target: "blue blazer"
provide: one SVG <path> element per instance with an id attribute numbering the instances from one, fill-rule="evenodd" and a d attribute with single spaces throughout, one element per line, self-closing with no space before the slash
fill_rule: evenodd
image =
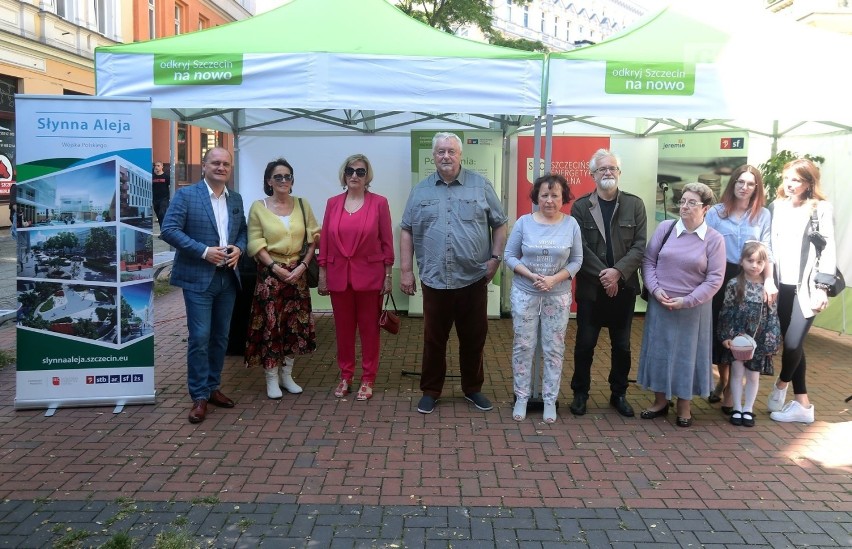
<path id="1" fill-rule="evenodd" d="M 205 291 L 209 286 L 215 273 L 215 266 L 201 257 L 206 247 L 219 247 L 219 237 L 206 183 L 202 180 L 198 183 L 178 190 L 171 201 L 161 227 L 161 238 L 177 250 L 171 272 L 171 284 L 194 291 Z M 247 227 L 242 198 L 236 191 L 228 190 L 227 200 L 229 220 L 229 233 L 227 242 L 240 248 L 241 252 L 246 254 L 247 240 Z M 235 269 L 236 280 L 240 283 L 239 270 Z"/>

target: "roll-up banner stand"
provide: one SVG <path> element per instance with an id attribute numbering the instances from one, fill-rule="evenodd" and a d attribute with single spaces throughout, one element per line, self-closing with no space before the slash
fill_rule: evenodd
<path id="1" fill-rule="evenodd" d="M 125 404 L 154 404 L 153 218 L 151 176 L 151 108 L 149 99 L 16 95 L 18 205 L 23 224 L 17 235 L 18 287 L 16 409 L 47 408 L 49 416 L 59 407 L 113 405 L 117 414 Z"/>

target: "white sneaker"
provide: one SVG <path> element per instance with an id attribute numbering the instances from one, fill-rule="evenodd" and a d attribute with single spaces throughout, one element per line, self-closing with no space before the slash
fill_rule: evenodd
<path id="1" fill-rule="evenodd" d="M 784 389 L 778 389 L 776 384 L 773 384 L 772 390 L 770 392 L 768 397 L 767 406 L 769 412 L 779 412 L 784 408 L 786 398 L 787 390 L 789 387 L 789 382 Z"/>
<path id="2" fill-rule="evenodd" d="M 773 421 L 784 422 L 797 422 L 809 424 L 814 422 L 814 416 L 815 408 L 812 404 L 807 408 L 803 407 L 800 403 L 794 400 L 787 403 L 781 411 L 771 412 L 770 417 Z"/>

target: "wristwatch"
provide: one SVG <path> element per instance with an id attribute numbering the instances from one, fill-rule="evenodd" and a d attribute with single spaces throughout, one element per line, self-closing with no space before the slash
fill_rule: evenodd
<path id="1" fill-rule="evenodd" d="M 498 255 L 491 255 L 490 259 L 494 259 L 501 263 L 502 260 L 502 256 Z"/>

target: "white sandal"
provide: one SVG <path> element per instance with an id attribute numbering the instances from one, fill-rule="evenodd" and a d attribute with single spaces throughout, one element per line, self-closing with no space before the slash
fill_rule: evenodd
<path id="1" fill-rule="evenodd" d="M 516 421 L 523 421 L 526 416 L 527 404 L 527 400 L 517 399 L 513 411 L 513 419 Z"/>
<path id="2" fill-rule="evenodd" d="M 556 419 L 556 403 L 545 403 L 543 411 L 543 422 L 550 424 L 555 423 Z"/>

